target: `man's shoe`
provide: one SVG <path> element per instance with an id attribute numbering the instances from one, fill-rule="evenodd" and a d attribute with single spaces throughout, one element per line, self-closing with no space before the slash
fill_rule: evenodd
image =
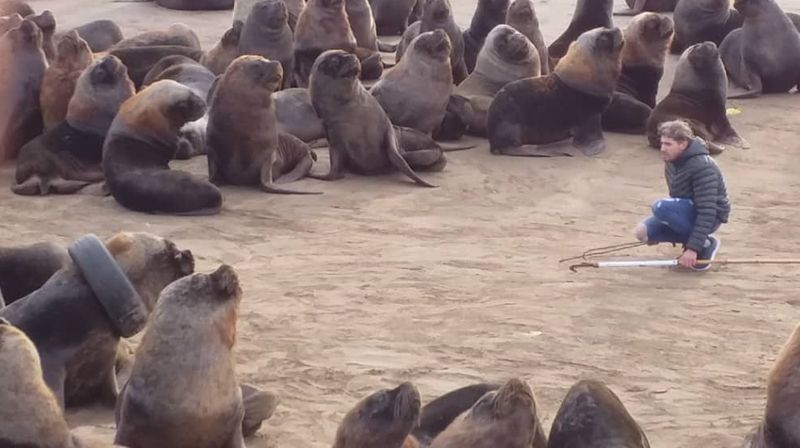
<path id="1" fill-rule="evenodd" d="M 708 245 L 698 254 L 698 260 L 706 260 L 710 261 L 714 259 L 721 245 L 721 242 L 719 238 L 713 236 L 709 236 L 707 241 Z M 699 264 L 693 268 L 698 271 L 705 271 L 711 268 L 711 263 L 706 264 Z"/>

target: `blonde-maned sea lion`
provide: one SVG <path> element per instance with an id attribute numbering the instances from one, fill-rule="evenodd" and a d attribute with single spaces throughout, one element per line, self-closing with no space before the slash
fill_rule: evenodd
<path id="1" fill-rule="evenodd" d="M 410 434 L 417 422 L 420 412 L 420 395 L 416 388 L 410 383 L 403 383 L 396 388 L 380 390 L 362 399 L 345 415 L 337 430 L 333 448 L 409 448 L 418 446 Z"/>
<path id="2" fill-rule="evenodd" d="M 40 102 L 45 130 L 51 128 L 60 123 L 65 119 L 69 102 L 74 92 L 78 79 L 83 72 L 93 61 L 93 55 L 87 43 L 73 30 L 60 38 L 57 49 L 57 57 L 45 71 L 41 87 Z"/>
<path id="3" fill-rule="evenodd" d="M 506 18 L 506 23 L 527 37 L 535 47 L 538 52 L 542 75 L 546 75 L 550 73 L 549 58 L 548 48 L 544 40 L 537 15 L 532 0 L 513 0 L 510 4 Z"/>
<path id="4" fill-rule="evenodd" d="M 207 52 L 201 57 L 200 62 L 210 70 L 215 75 L 221 75 L 225 71 L 232 61 L 239 56 L 239 45 L 242 31 L 244 24 L 240 21 L 236 21 L 223 35 L 211 50 Z"/>

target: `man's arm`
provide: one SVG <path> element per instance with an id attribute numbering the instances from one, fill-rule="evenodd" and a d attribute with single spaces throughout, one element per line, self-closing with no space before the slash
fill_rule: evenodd
<path id="1" fill-rule="evenodd" d="M 701 252 L 708 237 L 713 228 L 716 219 L 717 211 L 716 207 L 719 188 L 719 180 L 721 176 L 717 168 L 712 161 L 705 164 L 696 171 L 692 178 L 692 184 L 694 196 L 693 199 L 697 213 L 694 227 L 687 242 L 686 247 L 696 252 Z"/>

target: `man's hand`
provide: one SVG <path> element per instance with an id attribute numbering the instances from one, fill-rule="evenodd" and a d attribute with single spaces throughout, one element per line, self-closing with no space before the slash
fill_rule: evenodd
<path id="1" fill-rule="evenodd" d="M 686 249 L 683 253 L 678 260 L 679 265 L 688 268 L 693 268 L 696 264 L 698 255 L 697 252 L 691 249 Z"/>

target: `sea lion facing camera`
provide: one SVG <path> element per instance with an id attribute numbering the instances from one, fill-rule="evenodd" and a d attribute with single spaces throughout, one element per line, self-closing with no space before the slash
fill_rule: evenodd
<path id="1" fill-rule="evenodd" d="M 745 88 L 745 92 L 732 95 L 729 98 L 751 98 L 764 93 L 780 93 L 787 92 L 798 85 L 800 81 L 800 35 L 791 20 L 774 0 L 736 0 L 734 6 L 744 18 L 743 28 L 732 31 L 723 41 L 719 49 L 722 61 L 734 86 Z"/>
<path id="2" fill-rule="evenodd" d="M 69 102 L 74 92 L 77 81 L 85 68 L 92 64 L 93 57 L 87 42 L 80 38 L 77 31 L 71 31 L 59 39 L 56 59 L 46 70 L 43 78 L 40 96 L 40 101 L 45 129 L 50 128 L 60 123 L 65 119 Z"/>
<path id="3" fill-rule="evenodd" d="M 509 0 L 478 0 L 476 10 L 472 18 L 470 26 L 463 32 L 464 42 L 464 58 L 468 73 L 470 73 L 474 70 L 477 58 L 487 36 L 496 26 L 505 23 L 506 18 L 509 6 Z"/>
<path id="4" fill-rule="evenodd" d="M 170 46 L 182 46 L 199 50 L 201 49 L 200 43 L 197 35 L 190 27 L 182 23 L 176 23 L 171 25 L 166 30 L 155 30 L 147 31 L 121 41 L 114 46 L 114 49 L 130 48 L 135 47 Z"/>
<path id="5" fill-rule="evenodd" d="M 237 380 L 232 350 L 236 340 L 238 313 L 242 293 L 236 273 L 230 266 L 223 265 L 211 274 L 196 274 L 177 281 L 165 288 L 153 311 L 141 342 L 137 348 L 131 377 L 121 391 L 116 410 L 117 431 L 114 443 L 122 446 L 188 448 L 211 447 L 244 447 L 242 424 L 245 413 L 241 390 Z"/>
<path id="6" fill-rule="evenodd" d="M 612 14 L 613 0 L 578 0 L 570 23 L 566 31 L 553 42 L 548 48 L 548 52 L 551 59 L 550 67 L 554 68 L 559 59 L 565 56 L 572 42 L 585 32 L 598 27 L 607 28 L 613 27 Z"/>
<path id="7" fill-rule="evenodd" d="M 377 34 L 381 36 L 402 35 L 408 27 L 412 11 L 417 3 L 417 0 L 371 0 L 370 4 L 373 15 L 375 21 Z"/>
<path id="8" fill-rule="evenodd" d="M 106 19 L 100 19 L 87 23 L 73 29 L 77 31 L 81 38 L 85 40 L 93 53 L 103 52 L 107 50 L 123 40 L 124 37 L 120 28 L 114 21 Z"/>
<path id="9" fill-rule="evenodd" d="M 650 146 L 654 148 L 660 148 L 660 140 L 658 129 L 661 123 L 677 119 L 687 120 L 696 135 L 704 139 L 709 145 L 709 151 L 715 155 L 725 149 L 716 143 L 744 148 L 749 146 L 736 132 L 727 118 L 726 109 L 727 81 L 717 46 L 711 42 L 692 45 L 682 54 L 676 66 L 674 79 L 669 94 L 657 104 L 647 122 L 647 133 Z"/>
<path id="10" fill-rule="evenodd" d="M 279 177 L 283 168 L 295 157 L 288 157 L 293 151 L 287 148 L 281 152 L 279 135 L 277 128 L 272 93 L 281 84 L 283 73 L 279 62 L 269 61 L 259 56 L 244 55 L 234 61 L 219 81 L 211 102 L 207 137 L 208 141 L 208 160 L 209 178 L 214 184 L 257 185 L 268 193 L 301 194 L 305 192 L 284 189 L 274 184 L 302 178 L 311 167 L 312 158 L 309 147 L 306 151 L 309 160 L 295 172 L 288 173 L 285 178 Z M 308 146 L 298 139 L 284 136 L 284 144 L 303 148 Z"/>
<path id="11" fill-rule="evenodd" d="M 541 69 L 541 74 L 545 75 L 550 73 L 549 58 L 548 48 L 544 40 L 537 15 L 532 0 L 513 0 L 509 6 L 506 18 L 506 23 L 527 37 L 535 47 L 538 52 Z"/>
<path id="12" fill-rule="evenodd" d="M 343 50 L 349 53 L 356 53 L 357 43 L 348 21 L 344 0 L 309 0 L 299 17 L 295 33 L 294 49 L 295 53 L 295 70 L 294 74 L 297 87 L 308 87 L 311 70 L 318 57 L 326 50 L 335 49 Z"/>
<path id="13" fill-rule="evenodd" d="M 683 0 L 678 2 L 674 12 L 675 33 L 670 50 L 674 54 L 680 54 L 689 46 L 707 41 L 714 42 L 718 47 L 727 35 L 733 30 L 742 27 L 743 19 L 737 10 L 731 8 L 731 0 Z"/>
<path id="14" fill-rule="evenodd" d="M 371 394 L 360 401 L 345 416 L 337 430 L 333 448 L 399 448 L 409 446 L 415 442 L 408 441 L 408 445 L 404 445 L 417 421 L 420 411 L 420 395 L 416 388 L 410 383 L 404 383 L 393 389 L 384 389 Z"/>
<path id="15" fill-rule="evenodd" d="M 39 100 L 41 83 L 47 66 L 47 62 L 42 47 L 42 31 L 31 21 L 23 21 L 18 27 L 9 31 L 0 38 L 0 59 L 6 63 L 0 74 L 0 96 L 3 100 L 0 110 L 0 162 L 16 158 L 20 148 L 26 143 L 41 133 L 43 127 Z"/>
<path id="16" fill-rule="evenodd" d="M 38 289 L 56 272 L 65 266 L 70 261 L 66 249 L 56 244 L 44 242 L 25 246 L 11 247 L 0 247 L 0 294 L 5 298 L 5 305 L 9 305 L 14 302 Z"/>
<path id="17" fill-rule="evenodd" d="M 434 187 L 416 174 L 410 165 L 421 168 L 434 167 L 441 168 L 445 159 L 442 150 L 424 150 L 402 153 L 394 130 L 388 117 L 376 99 L 368 93 L 358 79 L 360 67 L 357 57 L 340 50 L 330 50 L 319 56 L 312 70 L 310 93 L 313 106 L 323 121 L 329 143 L 330 169 L 327 175 L 317 175 L 312 173 L 310 177 L 326 180 L 341 179 L 346 171 L 367 175 L 378 174 L 398 170 L 422 186 Z"/>
<path id="18" fill-rule="evenodd" d="M 412 41 L 402 60 L 386 72 L 385 76 L 370 89 L 370 93 L 375 97 L 393 124 L 412 128 L 431 135 L 441 124 L 445 114 L 453 83 L 450 56 L 451 45 L 447 35 L 441 28 L 434 31 L 422 33 Z"/>
<path id="19" fill-rule="evenodd" d="M 788 340 L 780 352 L 768 376 L 767 383 L 767 403 L 763 420 L 754 433 L 748 436 L 743 448 L 785 448 L 800 446 L 800 426 L 796 425 L 800 417 L 800 411 L 797 406 L 800 395 L 798 387 L 800 383 L 800 326 L 798 326 Z"/>
<path id="20" fill-rule="evenodd" d="M 468 73 L 464 57 L 464 39 L 462 31 L 456 23 L 452 13 L 452 7 L 449 0 L 419 0 L 423 3 L 422 12 L 422 19 L 408 27 L 396 51 L 396 59 L 399 63 L 406 49 L 414 38 L 421 33 L 442 29 L 447 33 L 451 43 L 451 65 L 454 83 L 459 84 L 467 77 Z"/>
<path id="21" fill-rule="evenodd" d="M 53 193 L 70 194 L 80 190 L 89 184 L 102 181 L 104 177 L 101 166 L 104 138 L 121 104 L 135 94 L 135 89 L 127 74 L 125 66 L 114 56 L 106 56 L 83 71 L 75 86 L 75 90 L 69 103 L 65 120 L 50 130 L 26 144 L 21 150 L 17 162 L 13 192 L 24 195 L 32 195 Z"/>
<path id="22" fill-rule="evenodd" d="M 240 21 L 236 21 L 223 35 L 219 42 L 217 42 L 213 48 L 204 54 L 200 60 L 201 64 L 208 68 L 214 75 L 221 75 L 225 71 L 232 61 L 239 56 L 239 46 L 241 34 L 244 24 Z"/>
<path id="23" fill-rule="evenodd" d="M 25 2 L 17 0 L 0 0 L 0 17 L 7 16 L 15 14 L 19 14 L 23 18 L 28 16 L 34 14 L 33 8 Z"/>
<path id="24" fill-rule="evenodd" d="M 616 12 L 613 15 L 626 16 L 635 16 L 645 11 L 650 12 L 664 13 L 674 11 L 680 0 L 625 0 L 629 8 L 629 9 Z"/>
<path id="25" fill-rule="evenodd" d="M 583 34 L 574 42 L 550 75 L 511 82 L 499 91 L 489 109 L 488 118 L 488 134 L 492 153 L 519 156 L 537 156 L 570 155 L 577 149 L 585 155 L 595 155 L 603 151 L 606 145 L 601 126 L 601 114 L 610 103 L 621 70 L 620 55 L 624 43 L 621 29 L 596 28 Z M 572 146 L 536 147 L 555 143 L 572 137 Z"/>
<path id="26" fill-rule="evenodd" d="M 32 340 L 41 356 L 45 381 L 60 403 L 69 407 L 81 405 L 100 400 L 113 404 L 117 396 L 115 365 L 120 334 L 108 311 L 106 300 L 113 300 L 113 306 L 127 306 L 117 294 L 117 279 L 105 278 L 104 291 L 87 279 L 87 269 L 104 273 L 109 262 L 119 267 L 128 287 L 133 286 L 134 297 L 124 299 L 149 312 L 154 306 L 160 291 L 167 285 L 193 271 L 194 261 L 190 251 L 179 251 L 173 242 L 147 233 L 118 233 L 105 242 L 105 251 L 114 259 L 110 261 L 100 256 L 93 256 L 86 265 L 79 268 L 74 260 L 53 275 L 41 288 L 1 310 L 0 315 L 24 332 Z M 101 297 L 94 291 L 100 291 L 109 297 Z"/>
<path id="27" fill-rule="evenodd" d="M 611 104 L 602 114 L 602 128 L 609 131 L 639 134 L 645 134 L 647 121 L 655 105 L 659 83 L 663 74 L 666 57 L 673 31 L 673 23 L 669 17 L 649 12 L 635 16 L 626 28 L 623 35 L 625 43 L 622 52 L 622 69 Z"/>
<path id="28" fill-rule="evenodd" d="M 495 391 L 488 392 L 467 411 L 460 416 L 432 441 L 431 448 L 547 448 L 547 440 L 538 418 L 535 398 L 529 385 L 518 379 L 512 379 Z"/>
<path id="29" fill-rule="evenodd" d="M 595 446 L 590 442 L 603 441 L 603 446 L 623 446 L 633 448 L 650 448 L 647 437 L 616 395 L 601 382 L 584 380 L 577 383 L 571 388 L 562 403 L 551 427 L 548 447 L 553 448 L 577 448 Z"/>
<path id="30" fill-rule="evenodd" d="M 178 132 L 187 123 L 201 118 L 206 110 L 205 101 L 188 87 L 171 80 L 163 80 L 150 85 L 123 104 L 112 124 L 104 144 L 103 159 L 103 168 L 107 184 L 112 195 L 121 205 L 132 210 L 151 213 L 182 214 L 214 214 L 220 211 L 222 200 L 221 192 L 211 183 L 185 172 L 170 169 L 169 162 L 176 153 Z"/>
<path id="31" fill-rule="evenodd" d="M 280 63 L 285 74 L 282 85 L 278 85 L 278 89 L 289 87 L 294 66 L 293 34 L 288 24 L 288 11 L 283 0 L 264 0 L 254 5 L 244 25 L 239 43 L 239 55 L 256 55 Z"/>

